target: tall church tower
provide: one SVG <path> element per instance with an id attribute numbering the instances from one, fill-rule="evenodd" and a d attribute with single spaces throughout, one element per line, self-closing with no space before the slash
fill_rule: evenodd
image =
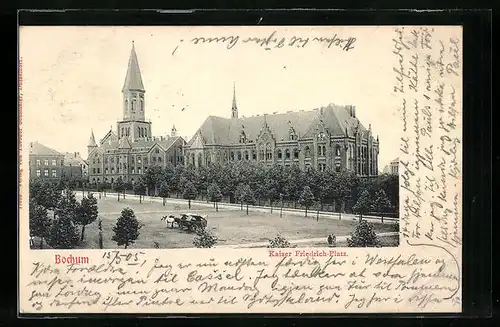
<path id="1" fill-rule="evenodd" d="M 238 118 L 238 112 L 236 100 L 235 85 L 235 83 L 233 83 L 233 94 L 232 109 L 232 113 L 231 118 Z"/>
<path id="2" fill-rule="evenodd" d="M 122 121 L 118 122 L 118 138 L 126 137 L 133 141 L 151 139 L 151 123 L 145 120 L 145 90 L 142 79 L 134 43 L 132 40 L 132 47 L 130 55 L 124 84 L 122 89 L 123 105 L 123 117 Z"/>
<path id="3" fill-rule="evenodd" d="M 145 90 L 143 84 L 134 43 L 132 43 L 132 47 L 129 59 L 127 72 L 122 90 L 123 98 L 123 120 L 137 120 L 144 121 L 145 116 L 144 109 L 144 98 Z"/>

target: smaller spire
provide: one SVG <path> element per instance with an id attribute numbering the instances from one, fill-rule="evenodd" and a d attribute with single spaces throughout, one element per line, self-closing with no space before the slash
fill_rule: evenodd
<path id="1" fill-rule="evenodd" d="M 174 124 L 171 130 L 171 136 L 174 137 L 176 136 L 176 133 L 177 131 L 175 127 L 175 124 Z"/>
<path id="2" fill-rule="evenodd" d="M 233 92 L 232 109 L 232 113 L 231 117 L 234 118 L 238 118 L 238 112 L 236 98 L 235 86 L 235 82 L 233 82 Z"/>
<path id="3" fill-rule="evenodd" d="M 93 129 L 91 129 L 91 135 L 88 143 L 88 147 L 96 147 L 97 145 L 95 141 L 94 132 L 93 134 Z"/>

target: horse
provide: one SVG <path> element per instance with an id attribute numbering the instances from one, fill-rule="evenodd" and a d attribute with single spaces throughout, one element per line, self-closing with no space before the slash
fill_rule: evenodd
<path id="1" fill-rule="evenodd" d="M 167 228 L 173 228 L 175 223 L 177 222 L 175 217 L 172 215 L 168 215 L 170 216 L 165 216 L 161 218 L 161 221 L 165 221 Z"/>

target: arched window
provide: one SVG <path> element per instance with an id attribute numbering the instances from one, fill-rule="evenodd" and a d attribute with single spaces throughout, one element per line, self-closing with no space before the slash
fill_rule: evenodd
<path id="1" fill-rule="evenodd" d="M 298 149 L 294 149 L 294 159 L 298 159 L 299 157 L 299 150 Z"/>
<path id="2" fill-rule="evenodd" d="M 230 160 L 233 161 L 234 161 L 235 157 L 234 152 L 231 152 L 230 156 Z"/>
<path id="3" fill-rule="evenodd" d="M 291 150 L 287 149 L 285 151 L 285 159 L 290 159 L 290 151 Z"/>
<path id="4" fill-rule="evenodd" d="M 282 151 L 279 149 L 277 153 L 278 159 L 282 159 Z"/>
<path id="5" fill-rule="evenodd" d="M 127 111 L 128 109 L 128 101 L 126 98 L 125 103 L 125 107 Z"/>
<path id="6" fill-rule="evenodd" d="M 340 145 L 337 145 L 335 149 L 335 154 L 336 156 L 340 156 L 341 149 Z"/>
<path id="7" fill-rule="evenodd" d="M 260 150 L 259 153 L 259 159 L 262 160 L 264 159 L 264 150 Z"/>
<path id="8" fill-rule="evenodd" d="M 133 99 L 132 102 L 132 112 L 134 112 L 136 108 L 136 99 Z"/>
<path id="9" fill-rule="evenodd" d="M 268 160 L 272 160 L 272 152 L 270 148 L 267 148 L 266 153 L 266 159 Z"/>
<path id="10" fill-rule="evenodd" d="M 252 159 L 255 160 L 257 159 L 256 150 L 252 150 Z"/>
<path id="11" fill-rule="evenodd" d="M 311 154 L 310 149 L 309 145 L 308 147 L 307 145 L 305 148 L 305 157 L 308 158 L 309 158 Z"/>
<path id="12" fill-rule="evenodd" d="M 245 152 L 245 160 L 249 160 L 249 153 L 247 149 Z"/>
<path id="13" fill-rule="evenodd" d="M 124 127 L 121 128 L 121 133 L 120 137 L 123 137 L 124 135 Z"/>
<path id="14" fill-rule="evenodd" d="M 198 166 L 202 166 L 202 155 L 200 152 L 198 155 Z"/>
<path id="15" fill-rule="evenodd" d="M 238 155 L 236 156 L 238 156 L 238 160 L 241 160 L 242 156 L 241 151 L 238 151 Z"/>
<path id="16" fill-rule="evenodd" d="M 140 101 L 140 110 L 143 111 L 144 109 L 144 101 L 142 98 Z"/>
<path id="17" fill-rule="evenodd" d="M 326 147 L 324 144 L 322 147 L 322 154 L 323 156 L 326 155 Z"/>

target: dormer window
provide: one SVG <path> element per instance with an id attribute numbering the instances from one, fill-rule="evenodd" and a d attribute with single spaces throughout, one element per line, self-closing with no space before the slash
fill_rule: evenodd
<path id="1" fill-rule="evenodd" d="M 239 143 L 246 143 L 246 136 L 244 132 L 242 131 L 240 135 Z"/>
<path id="2" fill-rule="evenodd" d="M 326 137 L 325 133 L 321 132 L 320 132 L 317 137 L 319 141 L 326 141 Z"/>

